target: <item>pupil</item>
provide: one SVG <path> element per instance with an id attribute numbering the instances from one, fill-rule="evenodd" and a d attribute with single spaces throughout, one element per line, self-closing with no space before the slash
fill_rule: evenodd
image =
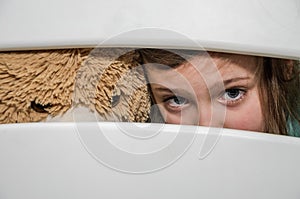
<path id="1" fill-rule="evenodd" d="M 183 99 L 179 97 L 175 97 L 174 100 L 175 103 L 178 104 L 182 104 L 183 100 Z"/>
<path id="2" fill-rule="evenodd" d="M 237 89 L 230 89 L 232 90 L 228 90 L 228 96 L 232 98 L 236 98 L 239 94 L 239 90 Z"/>

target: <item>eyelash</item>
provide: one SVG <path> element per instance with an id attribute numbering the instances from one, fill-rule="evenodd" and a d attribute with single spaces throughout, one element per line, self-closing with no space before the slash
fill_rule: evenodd
<path id="1" fill-rule="evenodd" d="M 244 89 L 236 88 L 229 88 L 231 89 L 226 89 L 224 93 L 219 97 L 218 101 L 227 106 L 231 106 L 235 105 L 243 100 L 247 93 L 248 92 Z M 230 93 L 237 96 L 231 96 L 227 95 L 231 92 L 237 92 L 235 93 Z"/>

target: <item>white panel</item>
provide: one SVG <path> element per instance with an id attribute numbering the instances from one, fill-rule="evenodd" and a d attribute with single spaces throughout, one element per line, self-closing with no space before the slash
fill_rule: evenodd
<path id="1" fill-rule="evenodd" d="M 277 55 L 300 58 L 300 6 L 299 0 L 255 0 L 251 1 L 217 0 L 189 0 L 185 1 L 175 0 L 162 1 L 158 0 L 112 0 L 108 1 L 90 0 L 81 1 L 77 0 L 47 0 L 43 1 L 33 0 L 0 0 L 0 50 L 19 49 L 54 48 L 89 46 L 99 45 L 104 41 L 122 33 L 138 29 L 155 28 L 169 32 L 175 32 L 199 43 L 206 48 L 230 51 L 238 51 L 255 54 Z M 127 40 L 111 43 L 107 40 L 103 46 L 143 46 L 188 48 L 192 46 L 184 40 L 180 41 L 154 35 L 151 31 L 138 41 L 139 32 L 133 32 Z"/>
<path id="2" fill-rule="evenodd" d="M 169 136 L 162 135 L 161 142 L 153 142 L 152 146 L 159 146 L 176 133 L 181 135 L 181 140 L 190 139 L 191 134 L 195 133 L 195 139 L 180 158 L 175 160 L 172 164 L 152 172 L 135 174 L 114 169 L 106 162 L 101 162 L 105 155 L 111 158 L 107 161 L 119 161 L 117 167 L 124 168 L 128 165 L 137 166 L 149 166 L 138 159 L 133 162 L 128 162 L 126 155 L 119 156 L 106 149 L 101 156 L 96 157 L 91 145 L 87 144 L 79 135 L 87 135 L 93 133 L 93 125 L 109 133 L 125 133 L 115 128 L 121 126 L 125 129 L 130 128 L 132 133 L 144 134 L 148 124 L 136 126 L 132 123 L 80 123 L 80 129 L 77 123 L 38 123 L 32 124 L 0 125 L 0 199 L 21 199 L 28 198 L 32 199 L 87 198 L 147 198 L 151 199 L 170 198 L 174 199 L 191 198 L 225 198 L 264 199 L 268 198 L 277 199 L 287 198 L 292 199 L 300 198 L 299 182 L 300 178 L 299 168 L 300 164 L 300 139 L 291 137 L 225 129 L 209 136 L 205 137 L 209 129 L 202 127 L 188 127 L 172 125 L 163 125 L 161 133 Z M 121 145 L 135 145 L 136 140 L 131 137 L 131 141 L 114 140 L 102 140 L 104 144 L 97 146 L 102 148 L 105 143 Z M 202 148 L 216 141 L 207 156 L 200 160 L 199 155 Z M 180 151 L 176 151 L 176 147 L 165 154 L 161 154 L 162 159 L 156 159 L 156 163 L 162 162 Z M 81 127 L 87 131 L 79 132 Z M 146 143 L 143 150 L 147 150 Z M 141 138 L 139 142 L 145 142 Z M 147 155 L 144 151 L 143 155 Z"/>

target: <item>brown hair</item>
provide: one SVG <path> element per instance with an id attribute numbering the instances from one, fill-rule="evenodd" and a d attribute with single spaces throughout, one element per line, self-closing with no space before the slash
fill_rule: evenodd
<path id="1" fill-rule="evenodd" d="M 299 88 L 299 61 L 275 58 L 261 57 L 255 56 L 257 63 L 256 73 L 258 82 L 260 102 L 265 123 L 264 126 L 264 132 L 276 134 L 288 135 L 287 123 L 288 119 L 293 119 L 299 122 L 299 101 L 300 97 Z M 141 57 L 141 64 L 153 63 L 166 65 L 173 68 L 186 62 L 188 57 L 206 53 L 202 51 L 186 50 L 176 50 L 178 51 L 159 49 L 141 49 L 137 50 Z M 233 55 L 229 53 L 209 52 L 207 53 L 211 56 L 216 56 L 224 58 L 227 61 L 234 61 L 227 58 Z M 187 57 L 183 57 L 180 55 L 187 55 Z M 250 56 L 249 54 L 244 56 Z"/>
<path id="2" fill-rule="evenodd" d="M 260 100 L 265 104 L 262 106 L 264 119 L 265 119 L 265 131 L 270 133 L 288 135 L 287 123 L 288 119 L 293 119 L 299 121 L 299 100 L 299 65 L 298 61 L 264 57 L 258 69 L 260 72 L 258 73 L 259 77 L 260 93 Z"/>

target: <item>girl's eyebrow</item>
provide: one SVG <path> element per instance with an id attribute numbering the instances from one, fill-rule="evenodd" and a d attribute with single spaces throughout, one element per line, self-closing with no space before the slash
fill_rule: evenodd
<path id="1" fill-rule="evenodd" d="M 158 92 L 166 92 L 171 93 L 175 95 L 183 95 L 192 99 L 194 95 L 194 94 L 184 89 L 180 88 L 169 88 L 161 86 L 157 87 L 154 87 L 153 89 Z"/>
<path id="2" fill-rule="evenodd" d="M 207 84 L 210 93 L 212 94 L 210 95 L 219 94 L 220 90 L 226 89 L 223 87 L 225 87 L 229 84 L 237 82 L 251 79 L 251 77 L 247 76 L 242 76 L 238 77 L 234 77 L 223 80 L 223 82 L 219 81 L 214 82 L 211 86 L 208 86 Z M 162 86 L 157 86 L 153 87 L 152 86 L 152 90 L 156 92 L 161 93 L 165 92 L 174 94 L 175 95 L 184 95 L 191 98 L 195 97 L 196 94 L 196 91 L 194 91 L 195 93 L 192 93 L 184 89 L 180 88 L 170 88 Z"/>
<path id="3" fill-rule="evenodd" d="M 211 89 L 215 88 L 219 88 L 222 87 L 231 83 L 239 82 L 240 81 L 252 79 L 248 76 L 243 76 L 241 77 L 234 77 L 225 79 L 222 81 L 215 81 L 215 82 L 210 85 L 212 86 L 206 85 L 209 86 L 207 87 Z"/>
<path id="4" fill-rule="evenodd" d="M 170 89 L 166 87 L 154 87 L 154 91 L 155 90 L 163 92 L 172 92 L 171 89 Z"/>
<path id="5" fill-rule="evenodd" d="M 221 91 L 225 89 L 225 87 L 232 83 L 233 83 L 237 82 L 252 79 L 248 76 L 243 76 L 241 77 L 234 77 L 223 80 L 223 83 L 222 81 L 218 81 L 214 83 L 210 86 L 209 87 L 209 91 L 211 94 L 212 95 L 217 94 Z"/>
<path id="6" fill-rule="evenodd" d="M 183 92 L 188 93 L 186 90 L 178 88 L 174 88 L 170 89 L 172 88 L 162 87 L 155 87 L 154 90 L 162 92 L 178 93 Z"/>
<path id="7" fill-rule="evenodd" d="M 248 76 L 244 76 L 246 77 L 236 77 L 230 78 L 223 80 L 223 83 L 224 85 L 240 81 L 244 80 L 248 80 L 251 78 Z"/>

